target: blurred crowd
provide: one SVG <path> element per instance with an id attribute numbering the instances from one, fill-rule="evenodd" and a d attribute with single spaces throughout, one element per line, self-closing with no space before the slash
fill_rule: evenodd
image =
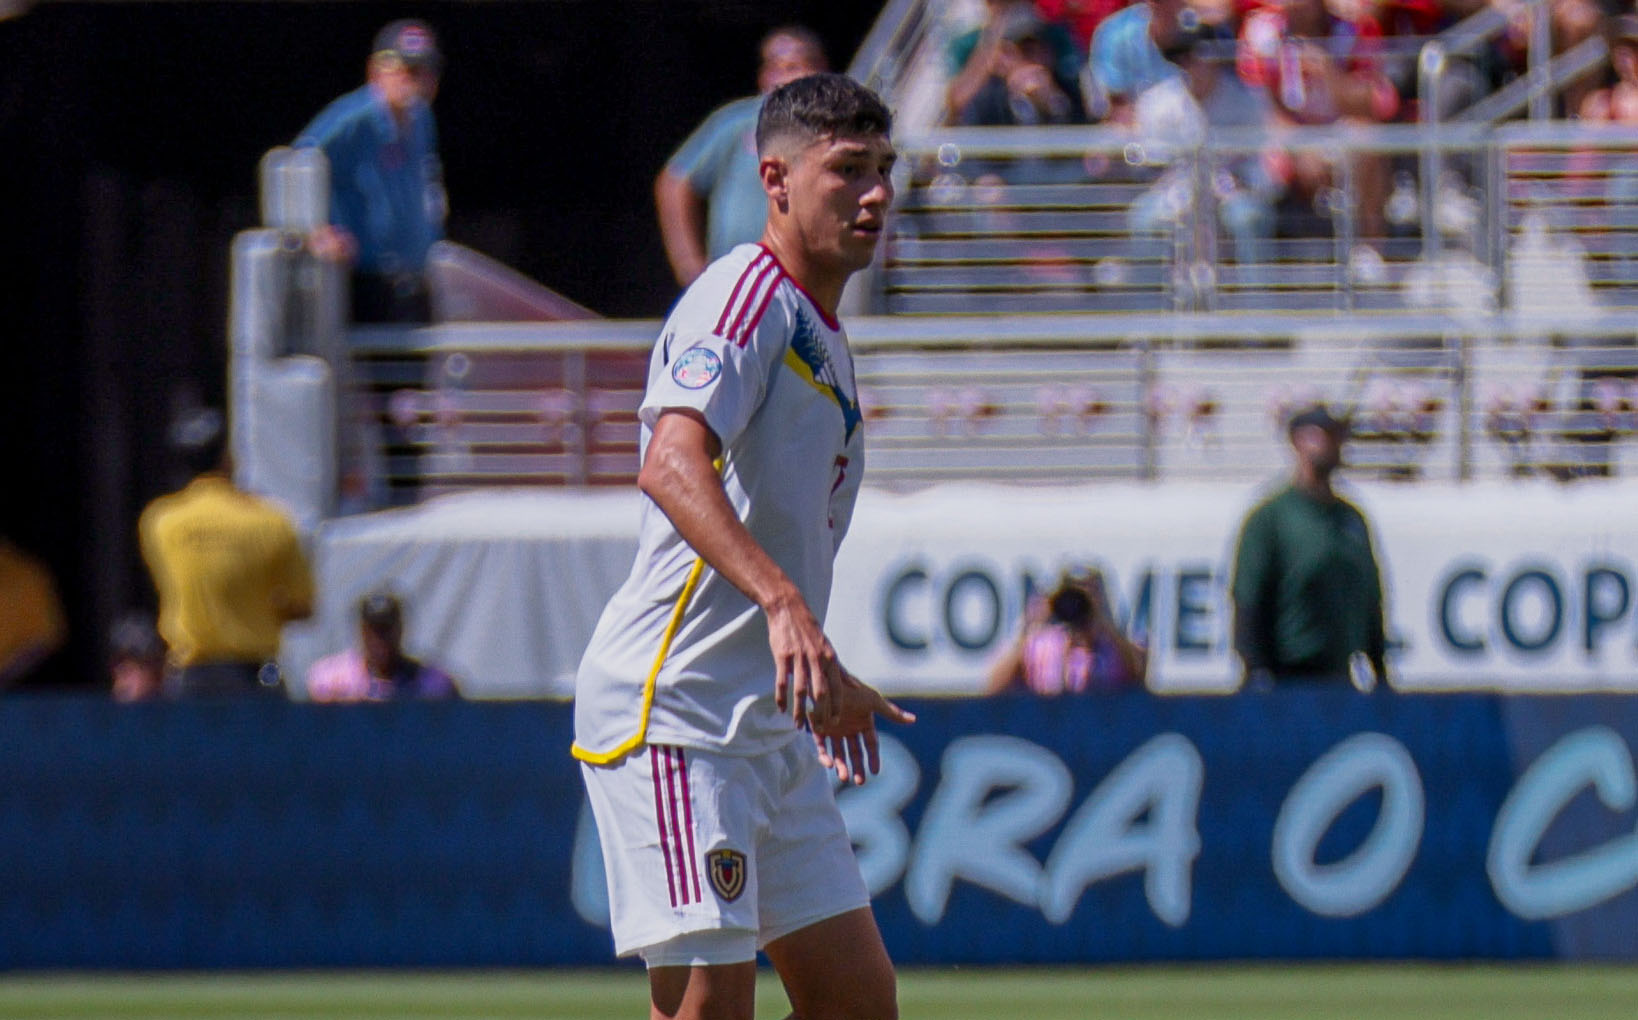
<path id="1" fill-rule="evenodd" d="M 1382 261 L 1374 246 L 1413 217 L 1393 216 L 1395 180 L 1413 169 L 1380 152 L 1346 156 L 1270 145 L 1223 160 L 1202 176 L 1181 165 L 1168 167 L 1177 152 L 1199 144 L 1208 128 L 1260 129 L 1273 136 L 1284 127 L 1413 122 L 1419 119 L 1418 54 L 1427 39 L 1490 6 L 1503 15 L 1501 29 L 1446 67 L 1434 114 L 1442 119 L 1527 73 L 1532 33 L 1531 5 L 1519 0 L 986 0 L 970 7 L 978 23 L 953 37 L 946 49 L 945 117 L 952 125 L 997 126 L 1100 124 L 1129 131 L 1136 143 L 1126 161 L 1088 160 L 1084 167 L 1045 167 L 1034 161 L 961 167 L 967 183 L 1034 184 L 1105 178 L 1155 180 L 1155 186 L 1131 209 L 1129 224 L 1134 234 L 1169 232 L 1192 205 L 1193 192 L 1206 187 L 1216 197 L 1217 218 L 1238 262 L 1262 262 L 1268 237 L 1326 233 L 1339 182 L 1346 175 L 1354 198 L 1355 265 L 1368 281 Z M 1569 81 L 1554 98 L 1561 116 L 1628 123 L 1638 114 L 1638 19 L 1624 0 L 1546 0 L 1546 40 L 1555 55 L 1603 34 L 1611 49 L 1610 67 Z"/>

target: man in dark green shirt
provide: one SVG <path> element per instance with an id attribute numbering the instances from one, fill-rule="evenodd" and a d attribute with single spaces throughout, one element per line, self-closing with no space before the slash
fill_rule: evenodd
<path id="1" fill-rule="evenodd" d="M 1231 594 L 1235 608 L 1234 644 L 1244 664 L 1246 686 L 1254 688 L 1297 682 L 1350 683 L 1350 659 L 1355 652 L 1364 652 L 1379 683 L 1386 682 L 1383 587 L 1364 515 L 1333 491 L 1331 479 L 1340 462 L 1348 427 L 1322 407 L 1312 407 L 1292 417 L 1288 431 L 1297 461 L 1291 482 L 1255 507 L 1248 516 L 1238 540 Z"/>

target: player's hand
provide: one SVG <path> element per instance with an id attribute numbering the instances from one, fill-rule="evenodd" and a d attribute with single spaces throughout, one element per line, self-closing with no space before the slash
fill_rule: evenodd
<path id="1" fill-rule="evenodd" d="M 826 769 L 834 769 L 842 782 L 860 786 L 880 770 L 879 740 L 876 729 L 876 717 L 902 724 L 914 723 L 915 716 L 887 699 L 879 692 L 843 671 L 839 688 L 839 719 L 835 726 L 824 729 L 815 726 L 812 732 L 820 762 Z"/>
<path id="2" fill-rule="evenodd" d="M 834 729 L 840 716 L 839 691 L 844 673 L 833 648 L 809 609 L 798 595 L 768 611 L 769 640 L 775 663 L 775 704 L 781 712 L 789 712 L 794 723 L 814 731 Z"/>

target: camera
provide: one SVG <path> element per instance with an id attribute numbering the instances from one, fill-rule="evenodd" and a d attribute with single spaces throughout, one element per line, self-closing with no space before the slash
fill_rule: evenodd
<path id="1" fill-rule="evenodd" d="M 1083 624 L 1090 619 L 1092 608 L 1091 598 L 1085 587 L 1074 579 L 1065 577 L 1050 595 L 1048 601 L 1051 617 L 1056 622 L 1071 624 Z"/>

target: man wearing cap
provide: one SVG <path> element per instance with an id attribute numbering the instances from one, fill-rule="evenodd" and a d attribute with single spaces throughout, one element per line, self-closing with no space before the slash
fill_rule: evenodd
<path id="1" fill-rule="evenodd" d="M 460 696 L 452 679 L 443 670 L 410 657 L 402 648 L 403 616 L 400 600 L 390 593 L 377 592 L 364 596 L 359 605 L 360 645 L 318 660 L 308 671 L 307 696 L 315 702 L 381 701 L 410 698 L 441 699 Z"/>
<path id="2" fill-rule="evenodd" d="M 1246 688 L 1260 689 L 1289 684 L 1350 684 L 1350 660 L 1356 652 L 1364 653 L 1379 684 L 1386 681 L 1383 596 L 1379 570 L 1364 514 L 1333 491 L 1332 476 L 1339 465 L 1348 427 L 1321 405 L 1302 410 L 1289 420 L 1289 437 L 1297 459 L 1291 481 L 1251 510 L 1238 539 L 1232 585 L 1235 648 L 1243 662 Z"/>
<path id="3" fill-rule="evenodd" d="M 316 254 L 352 265 L 352 300 L 354 321 L 426 322 L 431 315 L 424 273 L 429 246 L 442 237 L 445 205 L 431 104 L 438 87 L 442 58 L 430 27 L 416 19 L 391 22 L 378 33 L 367 67 L 367 84 L 331 102 L 301 133 L 294 144 L 322 148 L 330 164 L 330 226 L 315 232 L 309 243 Z"/>

